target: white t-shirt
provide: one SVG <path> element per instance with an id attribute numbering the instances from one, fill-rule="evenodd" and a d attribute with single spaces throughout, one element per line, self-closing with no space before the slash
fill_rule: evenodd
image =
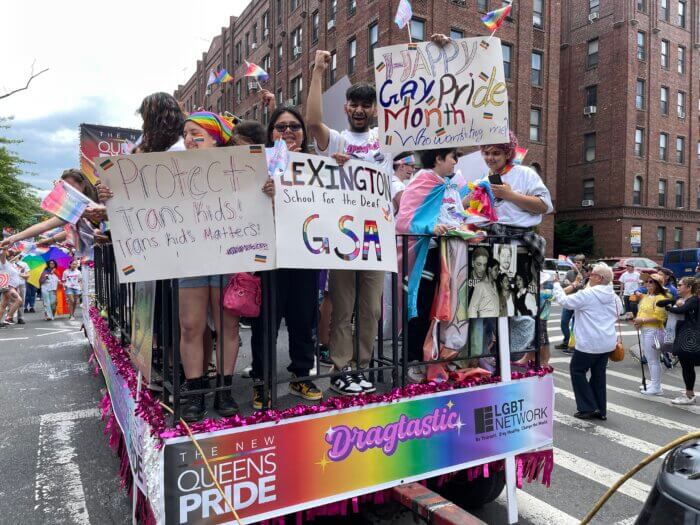
<path id="1" fill-rule="evenodd" d="M 53 273 L 52 273 L 47 275 L 47 276 L 43 283 L 41 283 L 41 291 L 56 291 L 58 287 L 59 281 L 58 277 Z"/>
<path id="2" fill-rule="evenodd" d="M 391 184 L 391 193 L 392 199 L 396 197 L 397 194 L 404 191 L 406 186 L 404 182 L 395 175 L 392 175 Z"/>
<path id="3" fill-rule="evenodd" d="M 317 146 L 317 150 L 320 155 L 329 156 L 335 153 L 343 153 L 348 155 L 353 158 L 380 165 L 382 170 L 389 176 L 393 176 L 393 161 L 392 157 L 381 152 L 378 130 L 376 127 L 370 129 L 366 132 L 358 133 L 347 130 L 340 132 L 330 129 L 328 146 L 326 150 L 322 150 Z"/>
<path id="4" fill-rule="evenodd" d="M 514 191 L 523 195 L 539 197 L 547 206 L 546 215 L 554 210 L 550 193 L 540 177 L 533 169 L 520 165 L 514 165 L 506 174 L 501 176 L 503 182 L 509 184 Z M 524 227 L 531 227 L 540 224 L 542 220 L 542 215 L 529 212 L 524 210 L 514 203 L 509 201 L 502 200 L 495 203 L 495 210 L 498 217 L 498 223 L 511 226 Z M 488 175 L 482 179 L 488 179 Z"/>
<path id="5" fill-rule="evenodd" d="M 80 270 L 71 270 L 69 269 L 64 271 L 62 279 L 65 287 L 70 288 L 81 290 L 82 284 L 82 278 Z"/>
<path id="6" fill-rule="evenodd" d="M 628 296 L 634 293 L 639 287 L 641 283 L 641 276 L 636 270 L 631 273 L 626 271 L 622 273 L 619 279 L 620 282 L 624 287 L 623 295 Z"/>
<path id="7" fill-rule="evenodd" d="M 9 277 L 9 286 L 15 288 L 21 286 L 24 282 L 16 268 L 14 264 L 7 261 L 4 263 L 0 263 L 0 272 L 7 273 Z"/>
<path id="8" fill-rule="evenodd" d="M 182 138 L 181 136 L 176 143 L 169 147 L 167 151 L 186 151 L 186 149 L 183 136 Z"/>

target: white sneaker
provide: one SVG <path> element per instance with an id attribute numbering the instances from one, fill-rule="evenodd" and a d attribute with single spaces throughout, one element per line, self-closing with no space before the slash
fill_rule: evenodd
<path id="1" fill-rule="evenodd" d="M 358 395 L 363 393 L 363 389 L 356 381 L 349 366 L 342 368 L 341 375 L 332 379 L 330 385 L 331 389 L 343 395 Z"/>
<path id="2" fill-rule="evenodd" d="M 677 405 L 688 405 L 695 404 L 696 397 L 694 396 L 690 398 L 688 397 L 684 394 L 682 394 L 676 398 L 671 401 L 672 404 Z"/>
<path id="3" fill-rule="evenodd" d="M 642 390 L 639 392 L 643 395 L 652 395 L 659 396 L 663 395 L 663 390 L 659 388 L 660 389 L 653 389 L 650 387 L 646 390 Z"/>
<path id="4" fill-rule="evenodd" d="M 425 367 L 418 365 L 409 366 L 407 373 L 408 380 L 412 383 L 420 383 L 426 378 L 425 371 Z"/>
<path id="5" fill-rule="evenodd" d="M 366 377 L 362 372 L 358 372 L 353 374 L 353 378 L 355 383 L 361 387 L 363 393 L 372 393 L 376 391 L 375 387 Z"/>

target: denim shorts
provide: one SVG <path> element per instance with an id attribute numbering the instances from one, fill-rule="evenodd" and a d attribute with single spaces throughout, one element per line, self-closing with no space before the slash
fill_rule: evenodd
<path id="1" fill-rule="evenodd" d="M 220 275 L 202 276 L 187 278 L 182 278 L 178 280 L 179 288 L 193 288 L 202 287 L 219 288 L 222 284 L 224 288 L 228 283 L 230 275 L 226 274 L 227 275 Z"/>
<path id="2" fill-rule="evenodd" d="M 81 295 L 81 290 L 77 288 L 64 287 L 64 291 L 66 296 L 79 295 Z"/>

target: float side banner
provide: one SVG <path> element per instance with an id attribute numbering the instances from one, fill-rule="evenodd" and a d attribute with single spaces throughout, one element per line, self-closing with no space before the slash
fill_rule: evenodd
<path id="1" fill-rule="evenodd" d="M 553 380 L 550 375 L 542 378 L 530 378 L 507 383 L 438 393 L 397 402 L 318 414 L 198 436 L 198 441 L 224 491 L 244 523 L 251 523 L 334 502 L 432 476 L 459 470 L 552 444 L 554 399 Z M 163 500 L 166 525 L 232 523 L 232 517 L 190 439 L 186 437 L 166 441 L 164 448 Z"/>
<path id="2" fill-rule="evenodd" d="M 151 281 L 135 283 L 134 298 L 132 314 L 132 324 L 131 343 L 127 350 L 130 358 L 135 367 L 142 373 L 146 384 L 150 384 L 151 376 L 153 333 L 156 293 L 156 281 Z"/>
<path id="3" fill-rule="evenodd" d="M 508 142 L 508 95 L 504 76 L 501 43 L 499 38 L 476 37 L 454 40 L 443 48 L 431 42 L 387 46 L 374 50 L 374 69 L 378 100 L 378 124 L 382 148 L 391 152 L 480 145 Z"/>
<path id="4" fill-rule="evenodd" d="M 260 190 L 268 176 L 264 148 L 260 146 L 240 146 L 181 152 L 150 153 L 107 158 L 96 166 L 100 177 L 115 194 L 107 203 L 112 238 L 120 283 L 257 271 L 275 268 L 275 237 L 272 200 Z"/>
<path id="5" fill-rule="evenodd" d="M 296 268 L 369 270 L 397 271 L 395 228 L 390 191 L 391 174 L 381 171 L 378 165 L 351 159 L 341 167 L 332 158 L 298 153 L 290 153 L 286 173 L 275 178 L 275 201 L 277 244 L 277 263 L 279 267 Z"/>
<path id="6" fill-rule="evenodd" d="M 80 164 L 82 173 L 94 184 L 97 180 L 94 159 L 97 158 L 128 154 L 132 145 L 137 141 L 142 132 L 139 130 L 82 123 L 80 127 Z"/>

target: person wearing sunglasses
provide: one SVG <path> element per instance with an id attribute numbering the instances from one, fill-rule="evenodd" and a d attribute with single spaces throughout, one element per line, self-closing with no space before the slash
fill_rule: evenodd
<path id="1" fill-rule="evenodd" d="M 670 299 L 671 295 L 665 287 L 663 274 L 655 273 L 645 278 L 645 284 L 647 295 L 642 298 L 639 304 L 637 316 L 634 320 L 635 327 L 640 331 L 642 351 L 647 362 L 651 378 L 651 385 L 645 389 L 640 385 L 641 393 L 645 395 L 662 395 L 661 382 L 662 370 L 660 364 L 660 349 L 657 343 L 664 340 L 664 328 L 667 318 L 667 313 L 663 306 L 665 299 Z"/>
<path id="2" fill-rule="evenodd" d="M 310 269 L 278 269 L 270 272 L 275 277 L 276 309 L 274 338 L 284 317 L 288 332 L 291 362 L 288 369 L 295 379 L 308 376 L 314 364 L 315 343 L 312 332 L 317 323 L 319 270 Z M 308 153 L 307 137 L 303 117 L 295 108 L 289 107 L 274 108 L 274 101 L 268 101 L 267 106 L 272 112 L 267 129 L 267 147 L 272 147 L 277 139 L 284 140 L 289 151 L 294 152 Z M 264 353 L 263 340 L 265 330 L 262 315 L 251 321 L 251 346 L 253 359 L 251 377 L 260 380 L 263 376 L 263 357 Z M 290 383 L 290 394 L 309 401 L 319 401 L 322 397 L 322 391 L 310 380 L 295 380 Z M 263 408 L 263 385 L 254 385 L 253 390 L 253 409 Z M 270 196 L 274 196 L 274 181 L 270 178 L 263 187 L 263 191 Z M 267 399 L 271 399 L 268 392 Z"/>

